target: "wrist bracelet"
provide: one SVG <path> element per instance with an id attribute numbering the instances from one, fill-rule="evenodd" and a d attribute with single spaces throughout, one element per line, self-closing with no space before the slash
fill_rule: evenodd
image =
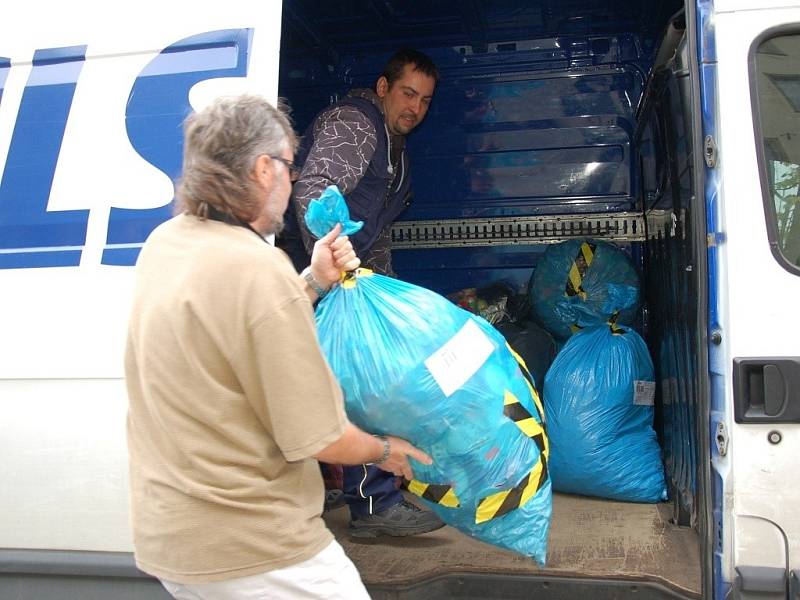
<path id="1" fill-rule="evenodd" d="M 365 464 L 369 465 L 379 465 L 385 462 L 389 457 L 391 449 L 389 440 L 384 436 L 379 435 L 374 437 L 376 437 L 382 441 L 383 445 L 383 451 L 381 457 L 376 460 Z"/>
<path id="2" fill-rule="evenodd" d="M 311 267 L 308 267 L 302 271 L 301 275 L 309 286 L 316 294 L 320 299 L 325 296 L 328 292 L 328 290 L 324 289 L 314 277 L 311 271 Z"/>

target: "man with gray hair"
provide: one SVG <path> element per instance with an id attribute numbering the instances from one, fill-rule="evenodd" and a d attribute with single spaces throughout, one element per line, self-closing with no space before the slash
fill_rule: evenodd
<path id="1" fill-rule="evenodd" d="M 347 237 L 338 237 L 340 225 L 314 245 L 310 266 L 299 276 L 286 255 L 263 239 L 281 229 L 291 189 L 295 136 L 287 116 L 258 96 L 221 99 L 186 119 L 183 176 L 177 191 L 179 214 L 160 226 L 150 235 L 139 256 L 125 360 L 129 407 L 127 428 L 130 460 L 131 513 L 136 563 L 140 569 L 159 578 L 174 598 L 256 598 L 369 598 L 357 572 L 321 519 L 324 488 L 317 460 L 350 464 L 373 462 L 398 475 L 412 478 L 408 455 L 429 465 L 430 457 L 399 438 L 370 436 L 348 422 L 343 409 L 342 393 L 318 347 L 311 303 L 338 281 L 341 271 L 356 268 L 360 264 Z"/>

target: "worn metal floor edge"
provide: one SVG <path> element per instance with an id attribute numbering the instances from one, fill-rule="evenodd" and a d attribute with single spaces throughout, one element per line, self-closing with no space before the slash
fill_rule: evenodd
<path id="1" fill-rule="evenodd" d="M 552 523 L 549 536 L 547 565 L 543 568 L 529 558 L 479 541 L 448 527 L 423 535 L 405 538 L 352 539 L 347 534 L 348 510 L 343 507 L 325 514 L 325 520 L 356 566 L 366 584 L 406 585 L 447 574 L 464 573 L 602 578 L 636 581 L 655 581 L 690 596 L 700 597 L 701 583 L 699 540 L 695 530 L 670 525 L 668 505 L 624 503 L 562 494 L 555 494 Z"/>

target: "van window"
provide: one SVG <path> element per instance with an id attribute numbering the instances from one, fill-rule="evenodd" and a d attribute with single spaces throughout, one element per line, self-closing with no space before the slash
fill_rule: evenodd
<path id="1" fill-rule="evenodd" d="M 776 255 L 793 272 L 800 273 L 800 184 L 800 34 L 793 33 L 774 36 L 761 42 L 756 51 L 753 64 L 756 81 L 757 131 L 760 131 L 762 186 L 771 241 Z"/>

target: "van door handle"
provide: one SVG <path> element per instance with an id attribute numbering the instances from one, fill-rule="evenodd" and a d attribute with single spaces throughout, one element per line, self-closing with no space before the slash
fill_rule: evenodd
<path id="1" fill-rule="evenodd" d="M 760 358 L 733 358 L 734 405 L 735 421 L 739 423 L 800 423 L 800 357 Z"/>
<path id="2" fill-rule="evenodd" d="M 747 566 L 735 566 L 735 579 L 733 593 L 733 598 L 737 600 L 765 600 L 769 599 L 782 600 L 787 599 L 787 574 L 785 569 L 775 567 Z"/>

